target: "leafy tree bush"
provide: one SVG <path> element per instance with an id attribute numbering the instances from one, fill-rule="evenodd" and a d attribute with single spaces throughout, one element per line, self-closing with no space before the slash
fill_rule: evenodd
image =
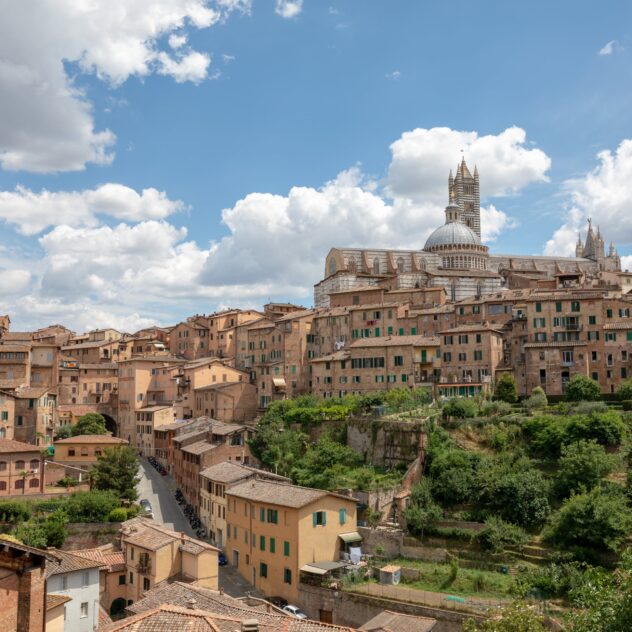
<path id="1" fill-rule="evenodd" d="M 513 407 L 508 403 L 504 401 L 498 400 L 496 401 L 486 402 L 483 406 L 481 410 L 481 415 L 488 417 L 501 417 L 513 413 Z"/>
<path id="2" fill-rule="evenodd" d="M 47 546 L 61 548 L 63 545 L 67 536 L 66 525 L 68 521 L 68 517 L 64 511 L 58 510 L 48 516 L 41 524 L 42 527 L 45 534 Z"/>
<path id="3" fill-rule="evenodd" d="M 73 436 L 73 427 L 70 425 L 64 425 L 57 428 L 55 436 L 56 440 L 69 438 L 69 437 Z"/>
<path id="4" fill-rule="evenodd" d="M 508 546 L 514 546 L 521 547 L 525 545 L 529 538 L 528 534 L 521 528 L 516 525 L 506 522 L 496 517 L 490 517 L 485 523 L 485 528 L 478 533 L 477 539 L 483 548 L 492 552 L 501 552 Z"/>
<path id="5" fill-rule="evenodd" d="M 120 502 L 119 495 L 114 491 L 110 491 L 93 490 L 89 492 L 75 492 L 67 500 L 65 510 L 70 522 L 103 522 L 107 521 L 109 515 L 112 510 L 119 506 Z"/>
<path id="6" fill-rule="evenodd" d="M 539 598 L 566 598 L 570 591 L 582 583 L 585 564 L 577 562 L 555 562 L 545 566 L 530 567 L 527 571 L 516 578 L 516 592 L 523 596 L 533 595 Z"/>
<path id="7" fill-rule="evenodd" d="M 627 379 L 629 380 L 622 381 L 616 391 L 617 395 L 620 400 L 632 400 L 632 379 Z"/>
<path id="8" fill-rule="evenodd" d="M 31 505 L 24 501 L 0 501 L 0 521 L 12 523 L 25 522 L 31 517 L 32 511 Z"/>
<path id="9" fill-rule="evenodd" d="M 78 418 L 77 424 L 72 427 L 72 436 L 85 435 L 100 435 L 107 434 L 106 423 L 105 418 L 101 415 L 97 413 L 88 413 Z"/>
<path id="10" fill-rule="evenodd" d="M 14 531 L 13 535 L 25 545 L 41 549 L 45 549 L 47 545 L 47 537 L 45 529 L 40 523 L 33 521 L 27 521 L 19 524 Z"/>
<path id="11" fill-rule="evenodd" d="M 629 632 L 632 619 L 632 551 L 629 549 L 623 553 L 619 567 L 615 573 L 610 573 L 598 568 L 590 568 L 584 573 L 583 580 L 580 584 L 570 591 L 571 602 L 575 608 L 569 613 L 569 617 L 573 632 Z"/>
<path id="12" fill-rule="evenodd" d="M 567 412 L 567 414 L 580 415 L 591 415 L 595 413 L 607 412 L 609 409 L 606 403 L 602 401 L 579 401 L 579 402 L 572 404 L 570 408 Z"/>
<path id="13" fill-rule="evenodd" d="M 479 491 L 479 499 L 483 506 L 493 510 L 503 519 L 519 525 L 525 528 L 533 528 L 542 525 L 550 513 L 550 507 L 548 498 L 549 484 L 547 480 L 539 470 L 535 469 L 527 459 L 522 459 L 513 463 L 505 460 L 501 461 L 493 467 L 480 469 L 476 487 Z"/>
<path id="14" fill-rule="evenodd" d="M 525 603 L 520 601 L 515 601 L 509 606 L 500 611 L 500 613 L 482 622 L 478 623 L 473 619 L 466 619 L 463 625 L 463 632 L 547 632 L 547 628 L 544 624 L 541 617 Z"/>
<path id="15" fill-rule="evenodd" d="M 123 522 L 128 519 L 128 513 L 126 509 L 122 507 L 118 507 L 112 510 L 111 510 L 108 516 L 108 522 Z"/>
<path id="16" fill-rule="evenodd" d="M 433 527 L 442 517 L 443 513 L 441 507 L 433 500 L 431 483 L 427 478 L 423 478 L 419 483 L 412 488 L 411 495 L 411 501 L 408 507 L 404 512 L 407 527 L 410 533 L 414 535 L 423 535 L 426 530 Z"/>
<path id="17" fill-rule="evenodd" d="M 608 410 L 604 412 L 595 412 L 588 416 L 572 416 L 569 431 L 573 440 L 584 439 L 593 439 L 603 445 L 615 446 L 620 444 L 627 428 L 621 417 L 620 413 L 614 410 Z"/>
<path id="18" fill-rule="evenodd" d="M 548 400 L 545 391 L 540 387 L 538 386 L 533 389 L 529 398 L 525 400 L 524 404 L 527 409 L 531 411 L 536 410 L 546 409 L 548 405 Z"/>
<path id="19" fill-rule="evenodd" d="M 516 382 L 512 375 L 508 374 L 503 374 L 496 384 L 494 395 L 495 399 L 512 404 L 518 401 L 517 387 Z"/>
<path id="20" fill-rule="evenodd" d="M 558 512 L 552 516 L 551 524 L 546 535 L 549 540 L 563 548 L 575 552 L 581 556 L 584 549 L 617 551 L 632 529 L 632 510 L 627 506 L 625 495 L 612 489 L 603 489 L 596 487 L 590 491 L 572 496 L 566 500 Z"/>
<path id="21" fill-rule="evenodd" d="M 558 470 L 554 486 L 557 495 L 563 498 L 569 496 L 572 492 L 589 491 L 599 483 L 601 479 L 611 472 L 616 464 L 614 458 L 606 453 L 605 449 L 594 440 L 580 440 L 562 447 Z"/>
<path id="22" fill-rule="evenodd" d="M 440 502 L 448 506 L 464 502 L 471 499 L 475 493 L 477 478 L 477 470 L 483 458 L 480 454 L 470 452 L 457 448 L 448 448 L 434 455 L 429 466 L 429 473 L 432 480 L 432 488 L 433 496 Z"/>
<path id="23" fill-rule="evenodd" d="M 601 399 L 601 391 L 599 385 L 596 381 L 585 375 L 577 374 L 571 378 L 566 387 L 566 397 L 567 401 L 597 401 Z"/>
<path id="24" fill-rule="evenodd" d="M 477 417 L 478 411 L 478 407 L 475 401 L 469 398 L 453 398 L 444 404 L 442 411 L 444 418 L 451 417 L 460 419 Z"/>
<path id="25" fill-rule="evenodd" d="M 131 501 L 135 500 L 138 495 L 136 487 L 139 481 L 138 472 L 139 465 L 137 453 L 133 446 L 121 445 L 106 449 L 102 455 L 98 456 L 97 462 L 90 472 L 91 490 L 114 490 L 119 498 Z"/>
<path id="26" fill-rule="evenodd" d="M 58 486 L 65 487 L 70 487 L 78 485 L 79 480 L 71 476 L 65 476 L 64 478 L 60 479 L 57 483 Z"/>

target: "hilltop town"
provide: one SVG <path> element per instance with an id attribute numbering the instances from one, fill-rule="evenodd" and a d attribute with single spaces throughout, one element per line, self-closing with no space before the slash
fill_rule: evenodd
<path id="1" fill-rule="evenodd" d="M 593 606 L 577 597 L 588 572 L 602 573 L 622 603 L 628 594 L 611 570 L 630 561 L 625 551 L 632 531 L 629 458 L 632 402 L 632 273 L 622 270 L 619 253 L 590 222 L 578 239 L 575 258 L 492 254 L 481 239 L 479 173 L 463 160 L 449 177 L 445 220 L 417 251 L 335 247 L 323 257 L 324 277 L 314 285 L 314 308 L 272 301 L 258 309 L 227 309 L 129 333 L 104 328 L 79 333 L 57 323 L 32 331 L 16 330 L 10 314 L 0 316 L 0 513 L 5 539 L 0 540 L 0 586 L 10 597 L 0 616 L 2 630 L 171 630 L 190 625 L 201 630 L 362 630 L 457 631 L 508 615 L 532 618 L 534 629 L 557 629 L 573 620 L 578 631 Z"/>

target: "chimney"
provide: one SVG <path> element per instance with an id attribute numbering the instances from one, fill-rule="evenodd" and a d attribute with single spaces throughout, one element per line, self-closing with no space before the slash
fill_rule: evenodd
<path id="1" fill-rule="evenodd" d="M 187 606 L 185 606 L 189 609 L 194 610 L 196 609 L 197 601 L 192 597 L 187 600 Z"/>
<path id="2" fill-rule="evenodd" d="M 241 628 L 241 632 L 259 632 L 259 623 L 257 619 L 246 619 L 242 621 Z"/>

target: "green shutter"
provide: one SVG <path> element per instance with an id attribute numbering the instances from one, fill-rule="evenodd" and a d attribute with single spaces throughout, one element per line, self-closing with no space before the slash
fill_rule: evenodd
<path id="1" fill-rule="evenodd" d="M 265 536 L 261 535 L 260 538 L 260 549 L 261 551 L 265 551 Z"/>
<path id="2" fill-rule="evenodd" d="M 393 331 L 393 327 L 391 326 L 390 325 L 387 329 L 387 333 L 388 335 L 392 335 Z"/>
<path id="3" fill-rule="evenodd" d="M 265 522 L 265 510 L 262 506 L 260 509 L 260 520 L 261 522 Z"/>
<path id="4" fill-rule="evenodd" d="M 346 522 L 346 510 L 347 509 L 343 508 L 339 510 L 339 520 L 341 525 L 344 525 Z"/>
<path id="5" fill-rule="evenodd" d="M 284 554 L 285 556 L 289 556 L 290 554 L 290 544 L 288 541 L 284 541 Z"/>
<path id="6" fill-rule="evenodd" d="M 326 522 L 327 512 L 325 511 L 323 511 L 323 526 L 326 526 Z"/>
<path id="7" fill-rule="evenodd" d="M 416 335 L 417 333 L 416 327 L 412 327 L 411 330 L 411 335 Z"/>
<path id="8" fill-rule="evenodd" d="M 317 512 L 313 512 L 313 526 L 316 527 L 317 525 Z"/>
<path id="9" fill-rule="evenodd" d="M 270 537 L 269 542 L 269 549 L 270 553 L 275 553 L 275 539 L 274 537 Z"/>
<path id="10" fill-rule="evenodd" d="M 380 329 L 381 328 L 377 327 L 375 329 L 375 337 L 380 337 Z"/>

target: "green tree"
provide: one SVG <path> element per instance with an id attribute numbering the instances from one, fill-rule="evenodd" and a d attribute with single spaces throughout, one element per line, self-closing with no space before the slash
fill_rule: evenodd
<path id="1" fill-rule="evenodd" d="M 458 419 L 471 418 L 475 417 L 479 411 L 477 403 L 473 399 L 467 398 L 453 398 L 444 404 L 442 411 L 444 418 L 453 417 Z"/>
<path id="2" fill-rule="evenodd" d="M 87 413 L 79 418 L 76 424 L 72 428 L 72 432 L 73 436 L 84 435 L 100 435 L 107 434 L 106 423 L 105 418 L 101 415 L 97 413 Z"/>
<path id="3" fill-rule="evenodd" d="M 518 526 L 504 521 L 497 517 L 490 517 L 485 522 L 485 528 L 478 533 L 478 541 L 484 549 L 497 553 L 501 552 L 508 546 L 516 546 L 520 547 L 525 545 L 529 538 L 528 534 Z"/>
<path id="4" fill-rule="evenodd" d="M 67 536 L 66 525 L 68 521 L 68 518 L 65 512 L 61 510 L 57 510 L 48 516 L 41 524 L 46 537 L 47 546 L 61 548 L 63 545 Z"/>
<path id="5" fill-rule="evenodd" d="M 597 487 L 588 492 L 574 495 L 565 501 L 559 511 L 553 515 L 547 534 L 547 539 L 565 549 L 574 551 L 581 555 L 585 549 L 594 551 L 607 550 L 617 552 L 632 528 L 632 510 L 628 507 L 624 493 L 611 488 L 603 489 Z"/>
<path id="6" fill-rule="evenodd" d="M 423 478 L 419 483 L 412 487 L 410 503 L 404 512 L 404 516 L 408 530 L 411 534 L 423 536 L 426 530 L 433 527 L 443 516 L 443 512 L 441 508 L 434 500 L 432 496 L 432 487 L 430 482 L 427 478 Z"/>
<path id="7" fill-rule="evenodd" d="M 615 463 L 614 457 L 606 453 L 605 449 L 594 440 L 581 440 L 562 447 L 558 470 L 554 486 L 557 495 L 561 497 L 567 497 L 573 492 L 588 491 L 597 485 L 599 481 L 614 469 Z"/>
<path id="8" fill-rule="evenodd" d="M 529 398 L 524 402 L 525 406 L 528 410 L 534 410 L 545 409 L 548 405 L 548 400 L 545 392 L 539 385 L 533 389 Z"/>
<path id="9" fill-rule="evenodd" d="M 463 632 L 547 632 L 547 628 L 538 614 L 525 603 L 521 601 L 516 601 L 509 606 L 505 608 L 499 613 L 478 624 L 474 619 L 468 619 L 463 623 Z"/>
<path id="10" fill-rule="evenodd" d="M 57 428 L 55 438 L 57 440 L 69 438 L 73 435 L 73 425 L 65 425 Z"/>
<path id="11" fill-rule="evenodd" d="M 68 499 L 66 503 L 65 510 L 68 516 L 69 522 L 106 522 L 111 511 L 120 505 L 120 500 L 116 491 L 107 491 L 93 490 L 89 492 L 74 492 Z"/>
<path id="12" fill-rule="evenodd" d="M 483 458 L 480 454 L 466 451 L 458 448 L 449 447 L 433 455 L 429 467 L 429 474 L 432 480 L 432 486 L 433 496 L 440 502 L 446 505 L 452 505 L 468 501 L 474 495 L 477 478 L 477 472 Z"/>
<path id="13" fill-rule="evenodd" d="M 599 568 L 589 569 L 584 573 L 581 584 L 569 592 L 574 609 L 569 613 L 569 617 L 573 632 L 629 632 L 632 619 L 632 550 L 628 549 L 623 554 L 617 572 L 611 573 Z"/>
<path id="14" fill-rule="evenodd" d="M 14 532 L 14 536 L 26 545 L 37 548 L 46 548 L 47 544 L 47 537 L 46 532 L 43 526 L 37 522 L 33 521 L 29 521 L 18 524 Z"/>
<path id="15" fill-rule="evenodd" d="M 571 378 L 566 387 L 566 401 L 597 401 L 601 399 L 601 391 L 599 385 L 596 381 L 585 375 L 577 374 Z"/>
<path id="16" fill-rule="evenodd" d="M 517 402 L 518 398 L 516 381 L 512 375 L 507 373 L 502 375 L 496 384 L 494 395 L 495 399 L 509 403 L 513 403 Z"/>
<path id="17" fill-rule="evenodd" d="M 136 487 L 140 479 L 138 475 L 139 463 L 136 451 L 131 445 L 120 445 L 104 450 L 103 454 L 99 456 L 97 462 L 90 472 L 91 489 L 102 490 L 113 490 L 117 493 L 119 498 L 131 501 L 136 500 L 138 493 Z"/>
<path id="18" fill-rule="evenodd" d="M 620 400 L 632 400 L 632 379 L 628 379 L 620 383 L 620 384 L 616 391 L 617 395 Z"/>

